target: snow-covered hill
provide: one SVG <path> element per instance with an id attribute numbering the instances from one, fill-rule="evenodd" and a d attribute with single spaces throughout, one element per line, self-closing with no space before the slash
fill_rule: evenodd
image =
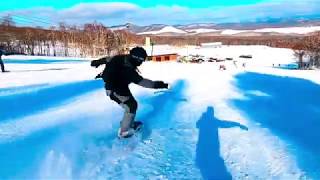
<path id="1" fill-rule="evenodd" d="M 264 35 L 264 33 L 274 33 L 286 35 L 289 34 L 304 35 L 315 32 L 320 31 L 320 26 L 301 27 L 297 27 L 277 28 L 267 28 L 251 30 L 246 30 L 226 29 L 215 29 L 207 28 L 191 29 L 187 29 L 186 31 L 171 26 L 167 26 L 162 29 L 157 31 L 152 31 L 137 33 L 140 35 L 144 35 L 148 34 L 153 35 L 160 35 L 164 33 L 171 33 L 189 35 L 201 34 L 206 33 L 210 33 L 214 32 L 219 34 L 222 35 L 235 35 L 233 36 L 239 35 L 243 35 L 243 32 L 244 33 L 248 34 L 253 33 L 258 36 L 259 35 Z"/>
<path id="2" fill-rule="evenodd" d="M 254 32 L 273 32 L 285 34 L 291 34 L 289 33 L 298 34 L 306 34 L 318 31 L 320 31 L 320 26 L 311 26 L 309 27 L 297 27 L 281 28 L 267 28 L 254 30 Z"/>
<path id="3" fill-rule="evenodd" d="M 189 33 L 193 33 L 198 34 L 203 33 L 218 32 L 222 30 L 213 29 L 209 29 L 201 28 L 199 29 L 190 29 L 186 31 Z"/>
<path id="4" fill-rule="evenodd" d="M 139 35 L 153 34 L 152 35 L 158 34 L 169 33 L 181 34 L 185 34 L 188 33 L 184 31 L 176 28 L 172 26 L 167 26 L 163 28 L 158 31 L 150 31 L 139 33 L 137 34 Z"/>
<path id="5" fill-rule="evenodd" d="M 106 96 L 102 80 L 94 80 L 95 75 L 101 71 L 103 67 L 97 69 L 90 67 L 90 62 L 81 60 L 25 59 L 16 60 L 4 57 L 5 66 L 11 72 L 0 74 L 0 179 L 232 179 L 320 179 L 319 167 L 320 133 L 320 80 L 319 71 L 303 71 L 272 68 L 273 63 L 289 63 L 294 61 L 293 51 L 286 49 L 281 49 L 262 46 L 222 46 L 221 48 L 177 47 L 160 46 L 155 48 L 155 52 L 176 52 L 182 55 L 197 54 L 209 56 L 234 57 L 237 64 L 231 61 L 225 63 L 227 70 L 219 71 L 219 63 L 188 64 L 173 62 L 145 62 L 139 69 L 143 77 L 169 82 L 171 86 L 169 90 L 160 90 L 145 89 L 133 84 L 130 87 L 139 104 L 137 118 L 145 123 L 142 133 L 128 140 L 118 140 L 116 136 L 123 110 Z M 249 60 L 237 58 L 243 54 L 250 54 L 254 57 Z M 246 62 L 246 68 L 241 66 Z"/>
<path id="6" fill-rule="evenodd" d="M 320 22 L 316 19 L 312 20 L 294 19 L 283 19 L 265 19 L 255 22 L 231 23 L 224 23 L 220 24 L 210 23 L 196 23 L 188 24 L 170 25 L 178 29 L 189 32 L 190 30 L 199 31 L 196 29 L 209 29 L 205 31 L 214 30 L 220 30 L 221 32 L 225 30 L 243 30 L 250 31 L 249 33 L 256 33 L 251 31 L 260 30 L 264 31 L 266 28 L 268 33 L 272 34 L 274 28 L 278 29 L 278 28 L 282 29 L 283 27 L 285 31 L 286 28 L 292 29 L 292 28 L 315 27 L 320 27 Z M 134 33 L 140 33 L 152 31 L 158 31 L 165 27 L 169 25 L 163 24 L 156 24 L 146 25 L 142 26 L 130 23 L 118 26 L 114 26 L 108 27 L 113 30 L 124 29 L 128 30 Z M 263 32 L 256 32 L 259 36 L 259 33 L 263 35 Z M 295 33 L 301 31 L 294 30 Z M 269 31 L 271 28 L 271 32 Z"/>

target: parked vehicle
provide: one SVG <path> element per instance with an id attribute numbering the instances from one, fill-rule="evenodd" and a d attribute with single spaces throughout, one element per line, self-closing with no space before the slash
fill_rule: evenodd
<path id="1" fill-rule="evenodd" d="M 210 57 L 208 61 L 209 62 L 216 62 L 217 60 L 217 58 L 214 58 Z"/>
<path id="2" fill-rule="evenodd" d="M 242 58 L 251 59 L 252 57 L 252 55 L 241 55 L 238 57 Z"/>

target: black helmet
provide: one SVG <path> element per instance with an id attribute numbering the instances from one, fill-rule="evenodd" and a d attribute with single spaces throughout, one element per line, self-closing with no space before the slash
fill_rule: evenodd
<path id="1" fill-rule="evenodd" d="M 144 60 L 145 62 L 145 60 L 147 56 L 147 54 L 144 48 L 140 47 L 136 47 L 130 50 L 130 54 L 131 58 L 130 59 L 132 64 L 136 66 L 140 66 L 141 65 Z"/>

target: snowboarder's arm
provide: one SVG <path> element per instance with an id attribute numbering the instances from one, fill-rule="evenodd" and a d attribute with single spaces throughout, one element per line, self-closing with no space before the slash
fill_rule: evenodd
<path id="1" fill-rule="evenodd" d="M 96 68 L 103 64 L 106 64 L 113 58 L 109 57 L 102 57 L 104 58 L 99 58 L 101 59 L 91 61 L 91 66 L 96 67 Z"/>
<path id="2" fill-rule="evenodd" d="M 147 79 L 143 78 L 138 84 L 139 85 L 146 88 L 150 88 L 157 89 L 166 88 L 166 89 L 168 88 L 168 84 L 163 82 L 164 81 L 154 81 Z"/>

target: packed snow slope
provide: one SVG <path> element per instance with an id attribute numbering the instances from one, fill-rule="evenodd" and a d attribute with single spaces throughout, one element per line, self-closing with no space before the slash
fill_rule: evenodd
<path id="1" fill-rule="evenodd" d="M 148 79 L 168 81 L 171 86 L 169 90 L 160 90 L 145 89 L 133 84 L 130 87 L 139 104 L 137 115 L 137 119 L 143 121 L 145 125 L 141 133 L 128 140 L 117 140 L 116 135 L 123 110 L 105 95 L 102 80 L 94 80 L 95 75 L 101 71 L 103 67 L 97 69 L 91 68 L 88 61 L 42 59 L 37 61 L 9 58 L 5 58 L 6 68 L 11 72 L 0 74 L 0 179 L 232 179 L 320 179 L 320 173 L 320 78 L 318 70 L 304 71 L 271 68 L 273 62 L 291 62 L 293 57 L 289 50 L 254 46 L 231 46 L 215 49 L 213 53 L 228 52 L 251 52 L 253 60 L 236 61 L 247 64 L 245 68 L 240 65 L 236 66 L 231 62 L 225 64 L 228 70 L 218 71 L 220 63 L 187 64 L 172 62 L 155 63 L 146 61 L 140 68 L 141 74 Z M 200 54 L 207 54 L 208 50 L 198 49 Z"/>

